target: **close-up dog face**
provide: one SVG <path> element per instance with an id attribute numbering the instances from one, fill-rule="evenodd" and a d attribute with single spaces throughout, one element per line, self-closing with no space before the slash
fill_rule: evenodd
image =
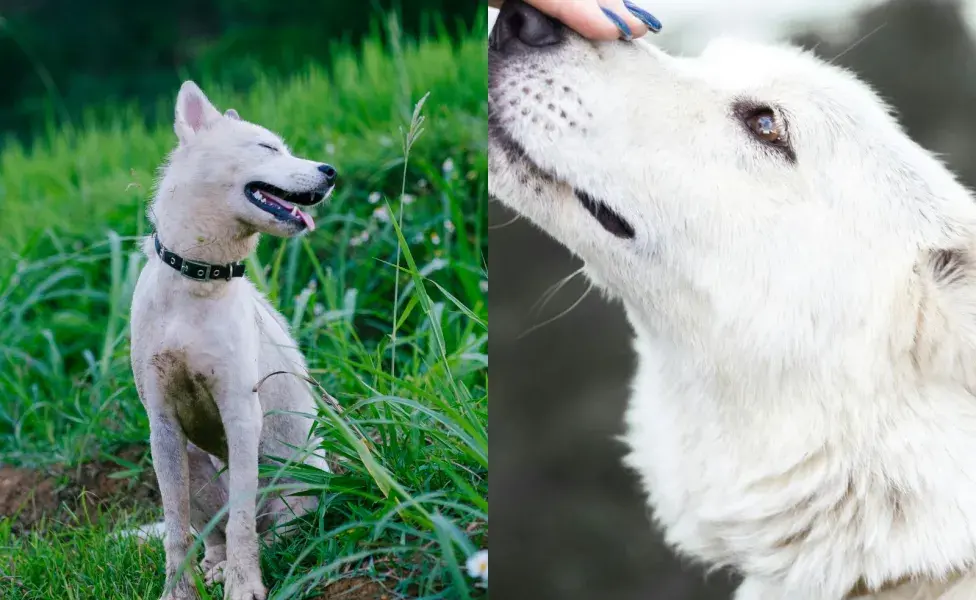
<path id="1" fill-rule="evenodd" d="M 920 248 L 945 245 L 972 213 L 967 195 L 940 164 L 907 137 L 872 90 L 849 73 L 798 49 L 724 40 L 713 42 L 698 58 L 674 58 L 644 41 L 592 43 L 521 3 L 507 3 L 493 31 L 489 59 L 489 193 L 545 230 L 586 262 L 588 276 L 626 304 L 632 316 L 659 330 L 682 328 L 687 335 L 724 335 L 761 305 L 771 321 L 813 314 L 834 327 L 862 320 L 850 307 L 892 302 L 891 288 L 908 279 Z M 794 329 L 797 335 L 816 333 L 811 326 Z M 748 343 L 758 336 L 755 331 L 742 335 Z"/>
<path id="2" fill-rule="evenodd" d="M 315 229 L 314 221 L 307 211 L 330 196 L 334 188 L 337 174 L 333 166 L 293 156 L 282 138 L 262 127 L 242 120 L 232 108 L 222 116 L 195 84 L 188 83 L 181 89 L 177 101 L 175 129 L 180 140 L 179 146 L 171 157 L 169 171 L 180 173 L 180 185 L 200 192 L 188 194 L 210 203 L 214 197 L 222 197 L 225 205 L 217 207 L 201 207 L 206 213 L 228 216 L 239 222 L 245 231 L 256 231 L 284 237 L 291 237 Z"/>

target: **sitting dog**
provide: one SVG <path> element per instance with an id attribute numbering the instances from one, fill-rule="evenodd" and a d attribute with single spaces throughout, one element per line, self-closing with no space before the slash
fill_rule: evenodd
<path id="1" fill-rule="evenodd" d="M 317 401 L 302 376 L 307 374 L 305 361 L 281 316 L 244 276 L 244 259 L 256 248 L 260 232 L 290 238 L 314 229 L 314 220 L 303 210 L 324 200 L 334 189 L 337 171 L 331 166 L 293 156 L 280 138 L 262 127 L 243 121 L 232 108 L 222 115 L 192 81 L 182 85 L 176 101 L 175 129 L 179 142 L 166 163 L 149 213 L 156 232 L 143 246 L 149 258 L 134 291 L 131 316 L 131 361 L 139 396 L 149 416 L 151 451 L 164 508 L 167 600 L 198 598 L 189 569 L 180 570 L 193 540 L 191 527 L 200 532 L 226 503 L 229 514 L 205 536 L 205 556 L 200 566 L 208 583 L 224 580 L 226 600 L 259 600 L 267 597 L 259 566 L 258 532 L 316 508 L 315 497 L 273 498 L 257 506 L 259 456 L 290 458 L 327 470 L 324 458 L 295 449 L 318 447 L 311 433 Z M 273 377 L 256 386 L 264 376 L 281 371 L 298 374 Z"/>
<path id="2" fill-rule="evenodd" d="M 639 476 L 657 522 L 677 551 L 715 567 L 732 566 L 745 576 L 735 600 L 976 599 L 976 202 L 939 161 L 907 136 L 881 100 L 855 76 L 798 49 L 719 40 L 697 58 L 674 58 L 645 42 L 590 43 L 518 0 L 508 1 L 497 18 L 489 49 L 489 192 L 585 260 L 588 277 L 624 306 L 635 333 L 639 365 L 626 414 L 627 463 Z"/>

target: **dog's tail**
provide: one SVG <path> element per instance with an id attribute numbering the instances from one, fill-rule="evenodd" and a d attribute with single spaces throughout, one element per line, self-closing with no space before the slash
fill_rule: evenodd
<path id="1" fill-rule="evenodd" d="M 121 530 L 113 533 L 111 537 L 116 539 L 127 538 L 135 538 L 142 543 L 146 543 L 156 539 L 163 539 L 165 532 L 165 524 L 161 520 L 160 522 L 138 526 L 138 527 Z"/>

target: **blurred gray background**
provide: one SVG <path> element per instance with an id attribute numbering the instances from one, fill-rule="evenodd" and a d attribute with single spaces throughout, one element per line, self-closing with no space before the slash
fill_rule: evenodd
<path id="1" fill-rule="evenodd" d="M 734 587 L 734 574 L 720 573 L 706 577 L 701 569 L 674 558 L 652 529 L 633 477 L 619 465 L 622 448 L 616 441 L 633 365 L 629 328 L 619 307 L 592 293 L 564 315 L 540 327 L 576 303 L 588 287 L 580 276 L 568 284 L 541 310 L 533 309 L 549 288 L 581 266 L 568 253 L 495 202 L 491 210 L 490 256 L 492 272 L 490 354 L 492 395 L 491 408 L 492 598 L 503 600 L 726 600 Z M 941 155 L 969 187 L 976 183 L 976 2 L 906 0 L 881 1 L 817 0 L 640 1 L 663 21 L 667 32 L 654 40 L 670 51 L 695 54 L 712 36 L 729 33 L 753 38 L 789 39 L 851 69 L 869 82 L 898 110 L 902 122 L 917 142 Z"/>

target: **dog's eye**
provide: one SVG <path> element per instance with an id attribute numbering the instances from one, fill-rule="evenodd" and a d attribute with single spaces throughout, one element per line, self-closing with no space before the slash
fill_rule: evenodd
<path id="1" fill-rule="evenodd" d="M 770 109 L 761 109 L 750 116 L 746 118 L 746 123 L 752 132 L 759 138 L 769 143 L 780 143 L 785 141 L 785 134 L 774 112 Z"/>
<path id="2" fill-rule="evenodd" d="M 263 143 L 259 143 L 258 145 L 271 151 L 277 153 L 279 150 L 275 147 L 271 145 Z"/>

